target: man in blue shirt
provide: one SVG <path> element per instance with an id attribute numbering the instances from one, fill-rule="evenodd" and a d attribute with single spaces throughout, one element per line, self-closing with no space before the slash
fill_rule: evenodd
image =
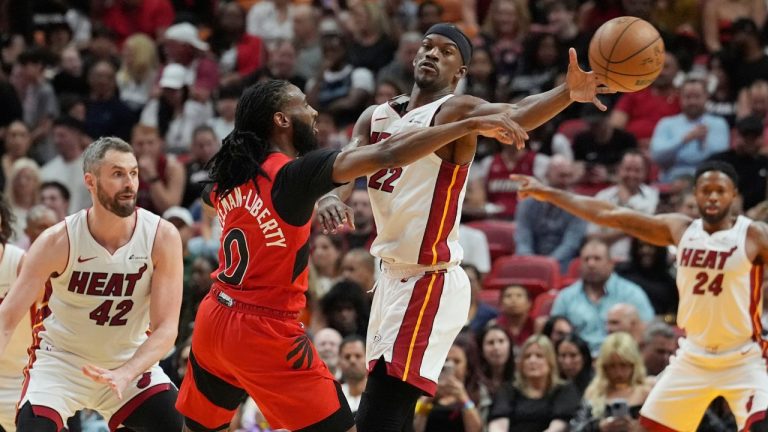
<path id="1" fill-rule="evenodd" d="M 614 273 L 614 264 L 610 258 L 608 245 L 601 240 L 593 239 L 585 243 L 580 252 L 582 278 L 570 286 L 562 290 L 556 298 L 551 311 L 551 315 L 563 315 L 572 323 L 577 332 L 589 345 L 592 353 L 597 353 L 607 333 L 605 324 L 608 312 L 615 304 L 623 303 L 634 305 L 642 321 L 647 322 L 653 319 L 654 311 L 647 296 L 640 286 Z"/>
<path id="2" fill-rule="evenodd" d="M 656 126 L 651 141 L 651 157 L 662 169 L 662 181 L 670 182 L 682 176 L 693 175 L 697 165 L 713 154 L 727 150 L 729 146 L 729 128 L 727 122 L 721 117 L 704 112 L 708 96 L 706 85 L 702 80 L 690 79 L 681 86 L 680 99 L 682 113 L 662 118 Z"/>

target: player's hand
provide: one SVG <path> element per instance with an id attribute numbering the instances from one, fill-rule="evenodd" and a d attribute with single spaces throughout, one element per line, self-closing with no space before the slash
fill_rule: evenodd
<path id="1" fill-rule="evenodd" d="M 587 72 L 581 69 L 578 63 L 576 52 L 574 48 L 569 48 L 569 64 L 566 77 L 566 86 L 569 91 L 571 100 L 584 103 L 592 103 L 602 111 L 606 111 L 607 107 L 598 99 L 597 95 L 601 94 L 616 93 L 607 87 L 600 76 L 591 71 Z"/>
<path id="2" fill-rule="evenodd" d="M 519 183 L 517 193 L 520 200 L 530 197 L 540 201 L 546 201 L 546 194 L 549 188 L 533 177 L 524 175 L 513 174 L 508 177 L 512 180 Z"/>
<path id="3" fill-rule="evenodd" d="M 116 394 L 118 398 L 122 400 L 122 396 L 123 392 L 131 381 L 134 378 L 125 373 L 120 368 L 113 370 L 106 369 L 93 365 L 86 365 L 82 367 L 82 373 L 94 381 L 108 385 Z"/>
<path id="4" fill-rule="evenodd" d="M 477 123 L 476 128 L 477 133 L 483 136 L 495 139 L 504 144 L 510 145 L 514 144 L 519 149 L 525 148 L 525 142 L 528 138 L 527 132 L 516 122 L 512 118 L 512 113 L 502 112 L 476 118 Z"/>
<path id="5" fill-rule="evenodd" d="M 355 229 L 354 220 L 354 213 L 352 208 L 343 203 L 338 197 L 332 196 L 325 196 L 318 201 L 317 214 L 317 218 L 323 229 L 324 234 L 332 233 L 334 234 L 346 224 L 348 225 L 350 229 Z"/>

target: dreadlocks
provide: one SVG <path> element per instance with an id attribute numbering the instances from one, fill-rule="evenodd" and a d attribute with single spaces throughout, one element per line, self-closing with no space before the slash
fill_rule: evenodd
<path id="1" fill-rule="evenodd" d="M 268 176 L 261 166 L 268 154 L 270 146 L 268 139 L 274 128 L 273 115 L 283 107 L 288 99 L 286 89 L 290 84 L 286 81 L 268 80 L 256 84 L 245 90 L 238 103 L 236 113 L 234 130 L 223 141 L 222 149 L 207 163 L 211 182 L 216 184 L 215 192 L 217 197 L 224 196 L 237 186 L 251 180 L 258 191 L 256 180 L 257 175 Z"/>

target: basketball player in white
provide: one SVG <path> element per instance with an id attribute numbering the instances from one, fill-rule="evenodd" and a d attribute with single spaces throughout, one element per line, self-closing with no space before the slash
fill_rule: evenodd
<path id="1" fill-rule="evenodd" d="M 477 135 L 470 134 L 409 165 L 380 171 L 368 177 L 368 188 L 378 234 L 370 252 L 383 260 L 382 275 L 376 285 L 369 323 L 366 358 L 371 373 L 355 420 L 360 432 L 383 431 L 400 432 L 412 417 L 416 400 L 423 393 L 434 394 L 438 376 L 454 339 L 466 321 L 470 303 L 470 286 L 466 274 L 458 265 L 463 257 L 458 240 L 458 228 L 468 171 L 476 150 Z M 401 96 L 365 111 L 356 124 L 353 134 L 353 146 L 362 146 L 383 140 L 397 132 L 449 123 L 466 118 L 507 111 L 524 129 L 531 130 L 554 116 L 574 101 L 594 103 L 604 110 L 597 93 L 608 93 L 596 75 L 582 71 L 578 66 L 575 51 L 571 49 L 567 83 L 546 93 L 529 97 L 517 104 L 493 104 L 469 95 L 454 96 L 453 92 L 460 79 L 466 75 L 472 49 L 469 39 L 452 24 L 437 24 L 429 29 L 414 60 L 416 83 L 409 97 Z M 347 221 L 352 225 L 352 211 L 341 202 L 351 193 L 351 186 L 330 193 L 319 202 L 318 217 L 326 230 L 333 231 Z M 467 410 L 473 410 L 472 400 L 463 401 Z"/>
<path id="2" fill-rule="evenodd" d="M 32 344 L 32 321 L 37 307 L 31 306 L 24 315 L 24 322 L 17 326 L 11 337 L 7 348 L 0 358 L 0 431 L 12 432 L 16 430 L 15 425 L 16 405 L 19 399 L 24 376 L 23 372 L 28 360 L 27 348 Z M 12 234 L 11 225 L 11 212 L 5 199 L 0 196 L 0 302 L 3 302 L 15 280 L 24 256 L 24 251 L 16 246 L 7 243 Z"/>
<path id="3" fill-rule="evenodd" d="M 84 157 L 84 181 L 91 194 L 93 207 L 74 214 L 45 231 L 30 248 L 18 278 L 0 307 L 0 355 L 5 353 L 17 325 L 43 288 L 47 286 L 47 311 L 34 326 L 34 345 L 25 374 L 16 427 L 21 432 L 52 432 L 61 430 L 64 420 L 81 408 L 96 409 L 107 419 L 112 430 L 122 424 L 146 431 L 179 431 L 182 427 L 181 417 L 174 408 L 177 391 L 156 363 L 171 349 L 175 340 L 182 292 L 182 253 L 179 233 L 170 223 L 142 209 L 135 208 L 139 166 L 130 146 L 119 138 L 98 139 L 86 149 Z"/>
<path id="4" fill-rule="evenodd" d="M 647 215 L 603 201 L 544 186 L 532 177 L 513 175 L 511 179 L 522 182 L 518 195 L 549 202 L 593 223 L 621 230 L 646 242 L 660 246 L 677 245 L 677 284 L 680 296 L 677 324 L 687 332 L 678 351 L 653 388 L 641 411 L 641 424 L 651 431 L 692 431 L 696 429 L 708 405 L 718 396 L 726 398 L 740 430 L 748 430 L 753 423 L 762 420 L 768 407 L 768 375 L 765 357 L 768 344 L 761 338 L 762 284 L 763 263 L 768 262 L 768 225 L 740 216 L 733 218 L 729 210 L 737 193 L 738 178 L 734 168 L 725 162 L 705 162 L 696 170 L 694 192 L 701 218 L 695 220 L 683 214 Z"/>

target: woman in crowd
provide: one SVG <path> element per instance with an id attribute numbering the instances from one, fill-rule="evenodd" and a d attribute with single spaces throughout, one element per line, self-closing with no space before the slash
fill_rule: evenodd
<path id="1" fill-rule="evenodd" d="M 155 83 L 159 64 L 156 45 L 150 37 L 142 33 L 137 33 L 126 39 L 122 49 L 122 63 L 116 77 L 120 98 L 137 116 L 150 99 L 152 89 Z"/>
<path id="2" fill-rule="evenodd" d="M 480 367 L 480 371 L 488 384 L 489 390 L 494 396 L 504 383 L 510 383 L 514 380 L 515 367 L 511 341 L 507 333 L 501 328 L 497 326 L 488 326 L 479 333 L 477 340 L 481 351 L 479 363 Z"/>
<path id="3" fill-rule="evenodd" d="M 488 432 L 564 432 L 579 406 L 580 398 L 576 389 L 571 383 L 564 383 L 559 374 L 553 346 L 547 337 L 542 335 L 534 335 L 524 343 L 519 357 L 515 380 L 514 384 L 505 384 L 494 399 L 489 418 Z"/>
<path id="4" fill-rule="evenodd" d="M 594 373 L 592 365 L 592 357 L 587 343 L 576 334 L 567 335 L 555 345 L 558 364 L 560 370 L 561 378 L 574 384 L 581 396 L 591 381 Z"/>
<path id="5" fill-rule="evenodd" d="M 12 226 L 13 233 L 12 242 L 17 241 L 24 232 L 26 225 L 26 216 L 28 211 L 39 202 L 40 188 L 41 182 L 40 169 L 36 162 L 29 158 L 23 157 L 15 161 L 12 165 L 6 182 L 5 195 L 8 199 L 15 220 Z"/>
<path id="6" fill-rule="evenodd" d="M 559 315 L 553 315 L 548 318 L 543 327 L 541 333 L 549 338 L 552 343 L 556 345 L 567 336 L 575 332 L 572 324 L 565 316 Z"/>
<path id="7" fill-rule="evenodd" d="M 316 234 L 311 241 L 312 246 L 311 259 L 312 269 L 315 277 L 317 290 L 314 294 L 320 299 L 329 291 L 331 287 L 338 279 L 342 254 L 342 241 L 340 237 L 326 234 Z"/>

